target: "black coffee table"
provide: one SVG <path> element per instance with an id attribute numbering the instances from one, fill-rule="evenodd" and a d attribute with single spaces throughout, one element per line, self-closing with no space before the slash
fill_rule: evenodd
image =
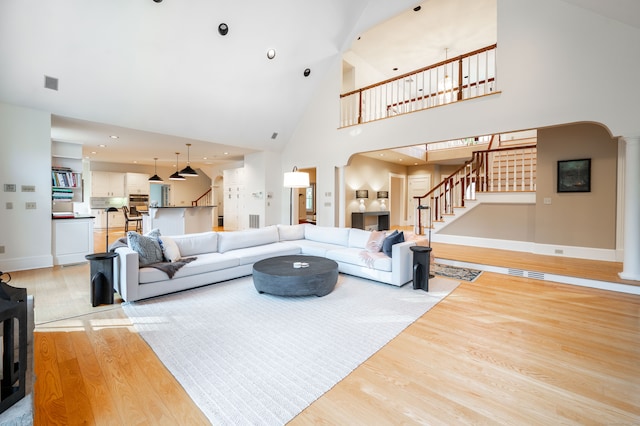
<path id="1" fill-rule="evenodd" d="M 337 282 L 338 274 L 338 265 L 335 261 L 315 256 L 290 255 L 274 257 L 256 262 L 253 266 L 253 279 L 256 290 L 260 293 L 266 293 L 281 296 L 302 296 L 315 295 L 319 297 L 329 294 L 334 288 Z M 307 267 L 294 268 L 294 263 L 308 263 Z"/>

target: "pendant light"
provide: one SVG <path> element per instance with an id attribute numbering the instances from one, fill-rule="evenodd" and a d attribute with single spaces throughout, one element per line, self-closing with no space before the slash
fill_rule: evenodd
<path id="1" fill-rule="evenodd" d="M 188 153 L 188 157 L 187 166 L 178 173 L 182 176 L 189 177 L 194 177 L 198 176 L 198 174 L 195 170 L 190 167 L 190 163 L 189 154 L 191 144 L 187 142 Z"/>
<path id="2" fill-rule="evenodd" d="M 154 172 L 155 174 L 150 178 L 147 180 L 151 183 L 162 183 L 163 181 L 163 179 L 157 175 L 157 159 L 159 158 L 154 158 Z"/>
<path id="3" fill-rule="evenodd" d="M 169 180 L 183 180 L 187 179 L 185 177 L 180 175 L 178 171 L 178 160 L 179 152 L 176 152 L 176 172 L 170 176 Z"/>

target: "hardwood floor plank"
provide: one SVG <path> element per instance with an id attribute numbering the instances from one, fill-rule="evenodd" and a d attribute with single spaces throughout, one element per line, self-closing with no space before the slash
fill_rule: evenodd
<path id="1" fill-rule="evenodd" d="M 87 402 L 93 414 L 94 424 L 101 425 L 119 425 L 125 420 L 119 416 L 115 401 L 106 385 L 106 380 L 101 367 L 97 360 L 92 344 L 86 333 L 82 331 L 69 333 L 73 343 L 78 359 L 79 368 L 84 378 L 88 400 Z"/>
<path id="2" fill-rule="evenodd" d="M 356 424 L 587 424 L 640 424 L 640 296 L 485 272 L 474 283 L 462 283 L 455 291 L 292 420 L 291 425 Z M 146 344 L 131 328 L 131 323 L 117 304 L 92 308 L 89 302 L 88 265 L 13 273 L 13 285 L 28 288 L 28 294 L 35 294 L 36 318 L 47 320 L 37 322 L 34 348 L 36 424 L 71 424 L 90 414 L 71 418 L 66 408 L 74 404 L 87 404 L 79 411 L 93 414 L 86 424 L 210 424 Z M 454 260 L 616 282 L 619 264 L 550 257 L 457 246 L 433 245 L 437 256 L 449 256 Z M 75 383 L 85 386 L 80 397 L 70 394 Z"/>
<path id="3" fill-rule="evenodd" d="M 64 394 L 62 382 L 58 365 L 58 361 L 55 347 L 56 337 L 51 335 L 43 335 L 35 332 L 34 339 L 34 370 L 36 378 L 34 382 L 34 417 L 39 424 L 62 425 L 68 424 L 66 409 L 66 398 L 69 396 Z"/>

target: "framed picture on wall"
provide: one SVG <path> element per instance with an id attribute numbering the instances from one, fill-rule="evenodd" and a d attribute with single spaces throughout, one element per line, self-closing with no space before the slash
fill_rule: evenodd
<path id="1" fill-rule="evenodd" d="M 591 159 L 580 159 L 578 160 L 565 160 L 557 162 L 557 193 L 578 192 L 590 192 L 591 188 Z"/>

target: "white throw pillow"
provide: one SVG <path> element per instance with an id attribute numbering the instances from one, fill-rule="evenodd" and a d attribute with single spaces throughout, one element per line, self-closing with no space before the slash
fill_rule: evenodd
<path id="1" fill-rule="evenodd" d="M 180 251 L 174 239 L 166 236 L 160 236 L 160 240 L 163 254 L 165 259 L 171 262 L 177 262 L 181 257 Z"/>

